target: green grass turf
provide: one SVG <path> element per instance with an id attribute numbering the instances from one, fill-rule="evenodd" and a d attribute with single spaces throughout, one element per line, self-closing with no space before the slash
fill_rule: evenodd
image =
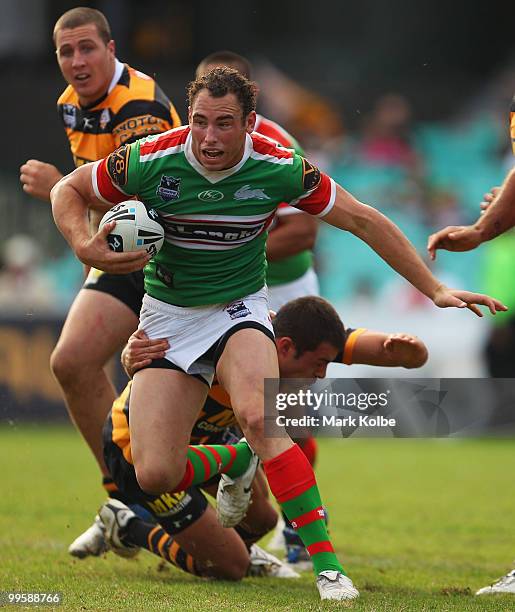
<path id="1" fill-rule="evenodd" d="M 440 610 L 515 610 L 515 596 L 473 597 L 475 590 L 508 571 L 515 556 L 514 500 L 515 440 L 321 440 L 317 472 L 323 497 L 329 509 L 331 533 L 339 556 L 362 593 L 359 600 L 351 604 L 319 602 L 311 573 L 304 574 L 301 580 L 247 579 L 239 584 L 205 581 L 182 574 L 144 551 L 132 562 L 111 555 L 81 561 L 70 558 L 66 551 L 68 543 L 89 525 L 103 496 L 94 462 L 78 435 L 69 427 L 0 426 L 0 590 L 63 592 L 62 610 L 276 610 L 301 611 L 350 607 L 357 610 L 383 611 Z"/>

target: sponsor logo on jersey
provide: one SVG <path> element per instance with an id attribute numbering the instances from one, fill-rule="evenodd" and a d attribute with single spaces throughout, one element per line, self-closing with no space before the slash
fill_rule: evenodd
<path id="1" fill-rule="evenodd" d="M 207 190 L 200 192 L 197 196 L 199 200 L 207 202 L 215 202 L 220 200 L 224 198 L 224 194 L 219 191 L 210 189 L 212 190 Z"/>
<path id="2" fill-rule="evenodd" d="M 303 168 L 303 186 L 304 190 L 309 191 L 313 190 L 320 184 L 321 178 L 320 170 L 304 158 L 302 158 Z"/>
<path id="3" fill-rule="evenodd" d="M 76 127 L 76 114 L 77 110 L 75 106 L 70 104 L 63 104 L 63 121 L 66 127 L 73 129 Z"/>
<path id="4" fill-rule="evenodd" d="M 168 237 L 185 240 L 199 240 L 209 242 L 216 244 L 224 243 L 229 244 L 233 242 L 249 240 L 261 232 L 263 228 L 263 223 L 253 227 L 235 224 L 228 226 L 220 225 L 215 227 L 211 224 L 193 223 L 177 223 L 166 223 L 166 232 Z"/>
<path id="5" fill-rule="evenodd" d="M 251 313 L 250 311 L 243 301 L 239 300 L 231 303 L 224 309 L 232 320 L 245 317 Z"/>
<path id="6" fill-rule="evenodd" d="M 165 201 L 171 201 L 179 199 L 180 193 L 180 185 L 181 179 L 170 176 L 162 175 L 160 183 L 155 193 Z"/>
<path id="7" fill-rule="evenodd" d="M 110 115 L 109 109 L 105 109 L 104 108 L 100 116 L 99 123 L 101 129 L 104 130 L 106 126 L 110 121 L 111 118 Z"/>
<path id="8" fill-rule="evenodd" d="M 129 160 L 130 149 L 127 145 L 123 145 L 110 154 L 107 160 L 107 170 L 110 177 L 115 184 L 122 186 L 126 184 L 127 180 L 127 172 Z"/>
<path id="9" fill-rule="evenodd" d="M 94 118 L 92 117 L 83 117 L 83 129 L 84 131 L 88 129 L 93 129 L 93 122 Z"/>
<path id="10" fill-rule="evenodd" d="M 132 141 L 136 138 L 141 138 L 154 133 L 163 132 L 169 129 L 170 127 L 169 123 L 163 119 L 149 114 L 141 116 L 133 117 L 128 119 L 114 128 L 112 132 L 119 139 L 121 143 Z"/>
<path id="11" fill-rule="evenodd" d="M 186 507 L 190 503 L 192 499 L 189 493 L 183 491 L 178 493 L 165 493 L 160 496 L 153 499 L 152 501 L 148 500 L 148 502 L 155 514 L 159 516 L 172 516 L 178 513 Z"/>
<path id="12" fill-rule="evenodd" d="M 238 189 L 234 194 L 234 198 L 237 200 L 244 200 L 253 199 L 264 200 L 268 200 L 271 198 L 265 194 L 264 189 L 256 188 L 251 188 L 251 186 L 247 184 Z"/>

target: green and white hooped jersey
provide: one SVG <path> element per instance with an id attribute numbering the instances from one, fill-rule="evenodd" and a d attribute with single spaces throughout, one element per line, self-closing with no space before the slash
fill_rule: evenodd
<path id="1" fill-rule="evenodd" d="M 242 159 L 236 166 L 222 171 L 209 171 L 198 162 L 192 151 L 190 127 L 180 127 L 121 147 L 93 166 L 92 179 L 95 193 L 102 201 L 113 205 L 135 196 L 157 212 L 165 230 L 165 242 L 161 250 L 145 268 L 145 288 L 148 294 L 162 301 L 181 306 L 197 306 L 225 303 L 258 291 L 265 283 L 266 262 L 265 249 L 267 230 L 280 203 L 286 202 L 306 212 L 321 217 L 328 213 L 334 204 L 336 189 L 334 182 L 305 159 L 268 138 L 257 134 L 247 135 Z"/>

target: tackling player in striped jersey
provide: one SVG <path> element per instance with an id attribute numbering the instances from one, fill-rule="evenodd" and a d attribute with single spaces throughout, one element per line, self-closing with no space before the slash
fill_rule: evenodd
<path id="1" fill-rule="evenodd" d="M 376 209 L 362 204 L 305 159 L 252 132 L 255 124 L 256 86 L 234 70 L 218 67 L 189 85 L 189 125 L 121 148 L 104 160 L 79 168 L 55 186 L 51 193 L 55 222 L 81 260 L 107 271 L 128 272 L 145 266 L 145 296 L 139 324 L 150 338 L 167 337 L 171 342 L 165 356 L 135 374 L 131 396 L 131 449 L 138 483 L 145 492 L 182 491 L 205 480 L 205 466 L 188 447 L 190 434 L 215 372 L 231 397 L 236 416 L 248 442 L 204 457 L 216 474 L 227 470 L 233 484 L 217 502 L 227 515 L 238 505 L 239 477 L 247 477 L 255 461 L 250 448 L 261 458 L 271 491 L 288 517 L 299 525 L 298 532 L 312 559 L 321 599 L 355 599 L 359 593 L 337 559 L 320 510 L 322 503 L 312 468 L 303 453 L 288 437 L 264 437 L 263 380 L 279 376 L 265 287 L 265 235 L 278 205 L 285 201 L 363 239 L 395 269 L 440 307 L 468 307 L 480 316 L 479 304 L 487 305 L 492 313 L 506 308 L 491 297 L 444 287 L 431 273 L 402 232 Z M 116 224 L 108 224 L 91 239 L 84 219 L 88 206 L 103 211 L 135 194 L 157 210 L 165 228 L 165 245 L 152 260 L 146 252 L 114 253 L 107 248 L 106 237 Z M 168 404 L 169 396 L 178 399 L 173 411 Z"/>

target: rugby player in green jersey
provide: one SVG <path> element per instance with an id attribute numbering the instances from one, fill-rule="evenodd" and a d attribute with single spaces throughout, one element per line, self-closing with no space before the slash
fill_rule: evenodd
<path id="1" fill-rule="evenodd" d="M 366 241 L 381 257 L 439 307 L 468 307 L 481 317 L 477 304 L 486 305 L 493 313 L 506 307 L 489 296 L 444 287 L 431 273 L 409 241 L 393 223 L 375 209 L 360 202 L 305 159 L 252 132 L 255 124 L 256 86 L 231 68 L 216 68 L 189 85 L 189 125 L 120 148 L 104 160 L 77 169 L 54 186 L 51 196 L 56 223 L 81 261 L 103 270 L 124 273 L 145 267 L 145 295 L 139 325 L 150 338 L 168 337 L 170 345 L 164 358 L 135 373 L 130 404 L 132 457 L 139 485 L 145 492 L 181 491 L 223 471 L 226 478 L 218 500 L 218 514 L 230 523 L 241 509 L 240 500 L 257 466 L 252 450 L 261 458 L 271 491 L 290 520 L 298 525 L 298 532 L 311 555 L 321 599 L 355 599 L 359 594 L 339 563 L 327 533 L 321 501 L 313 470 L 305 456 L 285 433 L 280 437 L 269 438 L 264 435 L 264 379 L 279 378 L 277 357 L 268 310 L 265 283 L 265 244 L 267 231 L 278 205 L 285 201 Z M 156 209 L 165 228 L 166 238 L 163 248 L 152 260 L 145 251 L 118 253 L 110 251 L 105 239 L 116 223 L 107 224 L 91 238 L 87 226 L 88 207 L 105 212 L 112 206 L 136 194 L 145 204 Z M 231 446 L 188 448 L 190 434 L 215 373 L 231 398 L 234 411 L 247 441 Z M 217 199 L 200 197 L 206 190 L 217 191 Z M 169 397 L 176 398 L 175 408 L 170 410 Z"/>
<path id="2" fill-rule="evenodd" d="M 278 207 L 266 241 L 266 257 L 267 261 L 266 280 L 270 308 L 277 312 L 284 304 L 298 297 L 319 294 L 319 285 L 318 278 L 313 266 L 313 256 L 312 249 L 316 240 L 319 222 L 317 218 L 283 202 Z M 276 526 L 276 531 L 271 543 L 277 549 L 286 547 L 288 562 L 310 565 L 307 554 L 296 533 L 291 527 L 287 518 L 283 516 Z M 211 53 L 200 62 L 196 70 L 196 78 L 217 67 L 224 66 L 233 68 L 248 79 L 251 78 L 252 68 L 251 63 L 244 57 L 231 51 L 224 50 Z M 292 148 L 300 155 L 305 156 L 304 151 L 295 138 L 280 125 L 257 112 L 254 131 L 270 138 L 286 148 Z M 307 437 L 296 441 L 312 465 L 316 465 L 317 445 L 314 437 Z"/>

